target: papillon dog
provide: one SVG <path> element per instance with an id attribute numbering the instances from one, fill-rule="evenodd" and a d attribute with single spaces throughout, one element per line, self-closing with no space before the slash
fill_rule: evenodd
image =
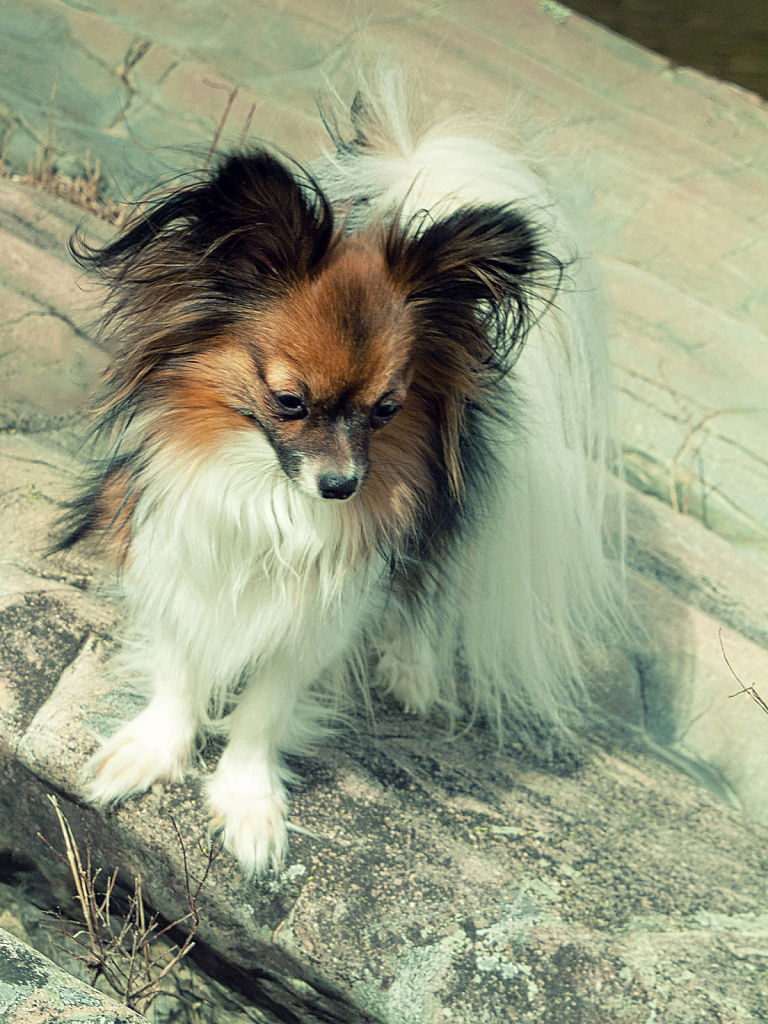
<path id="1" fill-rule="evenodd" d="M 378 684 L 412 713 L 441 709 L 447 723 L 480 719 L 533 744 L 568 730 L 582 701 L 586 676 L 617 624 L 621 595 L 620 526 L 607 527 L 605 475 L 617 462 L 595 276 L 542 181 L 521 157 L 453 129 L 413 129 L 397 87 L 357 97 L 347 133 L 329 120 L 336 150 L 305 169 L 262 148 L 239 153 L 150 205 L 104 250 L 75 245 L 81 263 L 100 272 L 110 289 L 103 329 L 118 345 L 94 427 L 101 460 L 87 489 L 71 506 L 62 546 L 95 539 L 118 568 L 126 608 L 119 670 L 149 690 L 147 707 L 103 743 L 87 766 L 87 799 L 101 806 L 122 800 L 161 781 L 179 781 L 206 732 L 224 732 L 227 745 L 205 788 L 210 818 L 247 876 L 280 862 L 286 849 L 288 754 L 307 751 L 325 732 L 323 717 L 347 680 Z"/>

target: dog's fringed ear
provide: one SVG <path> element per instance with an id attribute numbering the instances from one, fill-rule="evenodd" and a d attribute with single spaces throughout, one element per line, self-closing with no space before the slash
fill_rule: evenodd
<path id="1" fill-rule="evenodd" d="M 385 256 L 394 285 L 404 294 L 413 314 L 416 371 L 412 390 L 418 391 L 440 437 L 444 468 L 450 493 L 459 500 L 464 490 L 463 448 L 468 411 L 473 405 L 496 408 L 495 385 L 511 368 L 527 332 L 552 302 L 565 270 L 562 262 L 543 248 L 538 228 L 513 207 L 490 206 L 460 209 L 441 221 L 430 221 L 427 213 L 394 225 L 385 237 Z"/>
<path id="2" fill-rule="evenodd" d="M 219 218 L 217 237 L 211 239 L 211 245 L 248 260 L 259 273 L 284 280 L 300 278 L 310 273 L 326 253 L 333 237 L 334 219 L 330 205 L 314 180 L 307 172 L 300 171 L 295 175 L 276 158 L 263 151 L 244 156 L 232 156 L 223 163 L 211 187 L 211 215 Z"/>
<path id="3" fill-rule="evenodd" d="M 461 344 L 467 354 L 490 372 L 505 373 L 511 364 L 510 356 L 518 349 L 529 329 L 552 302 L 563 277 L 565 264 L 543 247 L 538 228 L 527 217 L 510 207 L 489 206 L 461 209 L 441 221 L 430 222 L 418 217 L 405 225 L 395 226 L 387 236 L 385 252 L 392 279 L 406 294 L 409 302 L 417 305 L 420 321 L 428 331 Z"/>
<path id="4" fill-rule="evenodd" d="M 111 289 L 101 328 L 103 337 L 122 341 L 110 370 L 110 397 L 104 407 L 117 411 L 127 407 L 154 371 L 170 363 L 196 354 L 216 336 L 227 332 L 239 319 L 252 317 L 254 310 L 285 293 L 292 283 L 310 274 L 334 243 L 333 213 L 324 195 L 308 174 L 296 173 L 265 151 L 226 158 L 208 179 L 159 198 L 109 246 L 96 250 L 75 236 L 70 247 L 80 265 L 98 272 Z"/>
<path id="5" fill-rule="evenodd" d="M 223 161 L 208 180 L 184 187 L 164 199 L 161 193 L 148 210 L 111 244 L 102 249 L 92 249 L 76 235 L 71 244 L 72 253 L 80 265 L 96 270 L 114 286 L 156 284 L 163 279 L 173 280 L 176 287 L 206 281 L 219 287 L 247 284 L 242 275 L 255 274 L 268 279 L 292 280 L 310 272 L 327 251 L 333 236 L 333 215 L 329 204 L 311 176 L 300 170 L 295 174 L 279 160 L 263 150 L 249 154 L 232 156 Z"/>

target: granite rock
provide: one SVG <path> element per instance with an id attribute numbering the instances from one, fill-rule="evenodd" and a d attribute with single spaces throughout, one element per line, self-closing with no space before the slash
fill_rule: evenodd
<path id="1" fill-rule="evenodd" d="M 608 320 L 631 483 L 651 497 L 629 492 L 629 583 L 649 637 L 642 649 L 618 653 L 612 670 L 593 682 L 601 715 L 575 748 L 539 762 L 521 750 L 500 751 L 479 728 L 447 745 L 437 722 L 406 717 L 377 696 L 375 729 L 362 713 L 326 747 L 296 765 L 290 856 L 281 872 L 246 884 L 229 857 L 221 854 L 201 898 L 201 925 L 194 954 L 202 967 L 283 1020 L 399 1023 L 457 1021 L 746 1021 L 768 1016 L 766 879 L 766 716 L 731 675 L 760 690 L 768 674 L 768 553 L 765 237 L 767 105 L 755 97 L 664 61 L 552 3 L 500 0 L 435 5 L 409 0 L 348 4 L 224 3 L 29 1 L 0 8 L 0 150 L 8 174 L 44 168 L 98 180 L 105 196 L 133 198 L 169 176 L 203 164 L 215 139 L 221 148 L 260 139 L 310 161 L 324 144 L 314 99 L 328 74 L 345 93 L 349 64 L 360 46 L 408 55 L 439 115 L 461 109 L 508 110 L 524 149 L 549 153 L 552 173 L 603 265 L 610 301 Z M 80 473 L 74 452 L 83 406 L 110 354 L 92 339 L 93 298 L 67 260 L 65 240 L 78 224 L 96 241 L 111 237 L 108 225 L 7 179 L 0 180 L 0 524 L 0 846 L 34 859 L 57 892 L 70 885 L 64 866 L 40 837 L 56 846 L 59 828 L 48 795 L 56 792 L 78 842 L 102 871 L 117 868 L 127 886 L 139 875 L 150 904 L 172 921 L 188 911 L 182 850 L 169 814 L 180 828 L 193 878 L 203 870 L 209 841 L 200 788 L 219 751 L 212 743 L 183 783 L 151 791 L 114 810 L 98 811 L 81 803 L 80 769 L 98 738 L 133 711 L 132 697 L 115 690 L 103 668 L 119 627 L 119 602 L 99 581 L 100 566 L 82 552 L 44 557 L 56 508 Z"/>

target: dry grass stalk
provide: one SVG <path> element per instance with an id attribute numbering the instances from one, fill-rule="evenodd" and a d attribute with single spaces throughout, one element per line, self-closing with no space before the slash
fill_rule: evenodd
<path id="1" fill-rule="evenodd" d="M 54 168 L 52 154 L 48 147 L 44 147 L 29 164 L 27 174 L 19 178 L 21 182 L 38 190 L 55 195 L 97 216 L 101 219 L 117 226 L 124 224 L 133 209 L 131 204 L 114 202 L 100 197 L 100 186 L 101 176 L 100 161 L 96 159 L 94 167 L 90 167 L 90 153 L 86 154 L 85 176 L 69 177 Z M 10 177 L 0 164 L 0 176 Z"/>
<path id="2" fill-rule="evenodd" d="M 768 714 L 768 704 L 757 692 L 754 685 L 747 687 L 740 679 L 731 665 L 726 654 L 722 637 L 722 627 L 719 631 L 719 636 L 720 644 L 724 660 L 731 673 L 742 688 L 735 693 L 728 696 L 731 698 L 746 693 L 753 699 L 764 712 Z"/>
<path id="3" fill-rule="evenodd" d="M 90 165 L 90 152 L 86 153 L 85 176 L 69 177 L 55 168 L 55 151 L 53 143 L 53 112 L 61 71 L 60 66 L 56 72 L 49 99 L 47 119 L 47 137 L 45 145 L 39 147 L 28 165 L 27 174 L 22 176 L 14 176 L 6 169 L 5 160 L 16 125 L 12 124 L 6 133 L 0 159 L 0 178 L 14 178 L 29 186 L 64 199 L 73 204 L 118 227 L 122 227 L 137 211 L 135 204 L 110 201 L 100 195 L 101 173 L 100 162 L 97 157 L 93 170 Z M 207 170 L 217 147 L 234 102 L 239 92 L 239 86 L 229 90 L 227 101 L 201 170 Z M 244 144 L 257 106 L 254 102 L 249 110 L 240 137 L 240 149 Z M 222 83 L 205 82 L 213 88 L 229 88 Z"/>
<path id="4" fill-rule="evenodd" d="M 128 204 L 114 202 L 103 199 L 99 194 L 101 174 L 98 158 L 92 171 L 90 164 L 90 152 L 86 152 L 85 175 L 72 178 L 55 169 L 55 149 L 53 141 L 53 116 L 57 91 L 61 74 L 61 66 L 58 66 L 49 98 L 46 122 L 47 126 L 45 145 L 38 147 L 34 157 L 29 162 L 26 175 L 17 177 L 22 183 L 37 189 L 60 197 L 110 223 L 121 226 L 125 221 L 131 208 Z M 0 160 L 0 177 L 16 177 L 6 169 L 5 160 L 16 125 L 12 124 L 6 134 Z"/>
<path id="5" fill-rule="evenodd" d="M 197 899 L 208 878 L 213 862 L 220 851 L 220 845 L 212 844 L 206 854 L 204 870 L 198 884 L 192 888 L 186 849 L 174 817 L 169 815 L 182 852 L 188 913 L 174 921 L 161 927 L 156 913 L 148 917 L 144 904 L 141 876 L 135 878 L 133 895 L 129 898 L 127 907 L 118 912 L 113 906 L 118 869 L 105 881 L 99 882 L 100 871 L 92 871 L 90 849 L 86 850 L 85 864 L 72 830 L 53 795 L 49 799 L 56 812 L 66 851 L 64 856 L 41 836 L 46 845 L 68 866 L 73 878 L 83 922 L 65 922 L 78 930 L 67 934 L 87 952 L 77 958 L 86 965 L 93 987 L 102 978 L 119 999 L 136 1012 L 144 1014 L 163 990 L 163 982 L 194 946 L 194 937 L 200 922 Z M 187 931 L 183 943 L 167 945 L 157 941 L 181 925 Z"/>
<path id="6" fill-rule="evenodd" d="M 203 171 L 207 169 L 214 154 L 224 127 L 235 99 L 239 91 L 239 87 L 234 87 L 229 93 L 227 102 L 214 134 L 211 144 L 203 165 Z M 215 88 L 223 88 L 224 86 L 206 81 L 207 84 Z"/>

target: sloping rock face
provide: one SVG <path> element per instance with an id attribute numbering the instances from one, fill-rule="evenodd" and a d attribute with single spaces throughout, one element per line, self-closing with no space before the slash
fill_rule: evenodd
<path id="1" fill-rule="evenodd" d="M 290 855 L 281 873 L 246 884 L 227 855 L 218 856 L 201 897 L 196 959 L 205 968 L 280 1021 L 410 1024 L 457 1022 L 751 1021 L 768 1018 L 766 860 L 768 720 L 731 675 L 723 652 L 747 686 L 768 680 L 766 428 L 764 240 L 758 214 L 766 194 L 764 106 L 693 73 L 678 70 L 551 4 L 488 3 L 360 9 L 373 48 L 397 42 L 421 64 L 438 110 L 453 112 L 466 96 L 493 110 L 506 101 L 510 82 L 531 95 L 526 115 L 555 125 L 552 148 L 568 154 L 587 145 L 597 194 L 584 200 L 615 308 L 612 334 L 632 482 L 711 527 L 630 492 L 629 581 L 650 642 L 595 683 L 595 699 L 605 713 L 579 747 L 539 764 L 519 750 L 501 752 L 479 728 L 447 744 L 438 722 L 413 719 L 375 697 L 376 727 L 360 714 L 314 757 L 296 763 Z M 81 220 L 91 238 L 108 238 L 111 229 L 42 194 L 0 180 L 0 755 L 0 847 L 33 858 L 59 892 L 71 885 L 66 868 L 44 841 L 62 849 L 50 794 L 56 794 L 80 847 L 103 872 L 117 868 L 128 889 L 139 875 L 148 902 L 171 921 L 189 913 L 185 880 L 201 877 L 210 847 L 200 789 L 219 752 L 211 743 L 183 784 L 156 789 L 106 813 L 81 804 L 79 772 L 98 739 L 135 710 L 132 696 L 114 690 L 104 667 L 119 631 L 120 605 L 87 555 L 43 556 L 57 508 L 79 474 L 75 450 L 81 410 L 109 355 L 91 339 L 92 298 L 67 260 L 66 239 Z M 322 133 L 311 96 L 325 71 L 345 66 L 350 25 L 332 5 L 309 15 L 299 3 L 199 5 L 182 10 L 177 3 L 85 5 L 33 0 L 4 12 L 0 91 L 7 167 L 23 172 L 31 156 L 86 175 L 98 157 L 111 194 L 135 194 L 165 175 L 203 161 L 231 97 L 223 141 L 237 145 L 256 103 L 259 129 L 250 129 L 306 160 L 318 153 Z"/>
<path id="2" fill-rule="evenodd" d="M 766 831 L 641 745 L 608 735 L 551 764 L 534 764 L 518 751 L 502 753 L 479 729 L 446 746 L 438 724 L 416 720 L 379 705 L 375 734 L 363 718 L 315 757 L 296 764 L 303 781 L 294 790 L 291 823 L 306 831 L 292 834 L 289 859 L 280 874 L 246 884 L 228 856 L 218 857 L 201 899 L 200 962 L 217 977 L 229 978 L 261 1006 L 287 1008 L 301 1021 L 503 1021 L 646 1021 L 652 1012 L 670 1021 L 756 1020 L 768 1013 L 768 990 L 760 967 L 768 949 L 768 907 L 765 894 Z M 131 711 L 124 695 L 110 691 L 102 669 L 112 630 L 104 608 L 76 586 L 27 574 L 3 608 L 2 788 L 0 798 L 1 844 L 33 857 L 61 887 L 65 870 L 40 837 L 61 848 L 57 823 L 46 794 L 56 793 L 81 847 L 106 871 L 118 867 L 127 881 L 140 874 L 146 899 L 170 920 L 187 913 L 183 854 L 170 814 L 184 839 L 193 880 L 203 872 L 207 840 L 201 784 L 217 753 L 212 747 L 183 784 L 158 789 L 107 813 L 80 805 L 78 771 L 94 744 L 93 734 Z"/>
<path id="3" fill-rule="evenodd" d="M 67 1021 L 100 1024 L 140 1024 L 145 1018 L 103 996 L 92 988 L 73 978 L 52 962 L 0 928 L 0 1018 L 8 1024 L 28 1024 L 32 1021 L 39 1022 Z"/>
<path id="4" fill-rule="evenodd" d="M 451 0 L 436 7 L 380 0 L 307 6 L 304 0 L 232 0 L 181 6 L 175 0 L 63 3 L 59 0 L 26 0 L 3 9 L 0 51 L 0 150 L 10 171 L 50 167 L 99 181 L 110 197 L 134 199 L 180 172 L 202 166 L 211 149 L 266 142 L 306 162 L 329 144 L 315 106 L 328 76 L 345 92 L 345 75 L 359 47 L 376 56 L 394 51 L 420 74 L 419 85 L 438 117 L 473 109 L 517 126 L 522 150 L 557 155 L 551 171 L 603 267 L 611 304 L 611 348 L 626 439 L 628 473 L 634 486 L 695 516 L 741 549 L 768 562 L 768 407 L 766 249 L 763 215 L 768 199 L 768 104 L 753 95 L 669 62 L 573 14 L 561 4 L 528 0 Z"/>
<path id="5" fill-rule="evenodd" d="M 6 179 L 0 178 L 0 243 L 4 255 L 0 269 L 0 362 L 2 366 L 2 386 L 0 408 L 0 432 L 18 431 L 32 434 L 66 425 L 87 402 L 109 357 L 88 334 L 87 325 L 93 313 L 93 290 L 89 290 L 67 252 L 68 241 L 82 219 L 81 213 L 50 196 L 21 188 Z M 110 227 L 93 217 L 88 221 L 94 240 L 105 241 L 110 235 Z"/>
<path id="6" fill-rule="evenodd" d="M 616 716 L 575 750 L 539 764 L 521 751 L 503 751 L 479 728 L 447 744 L 439 723 L 412 718 L 377 698 L 375 727 L 361 714 L 316 755 L 296 763 L 290 856 L 281 873 L 247 884 L 228 855 L 220 855 L 200 899 L 197 961 L 266 1010 L 298 1020 L 415 1024 L 428 1021 L 646 1021 L 751 1020 L 768 1013 L 768 988 L 759 967 L 768 951 L 764 828 L 727 804 L 749 805 L 762 816 L 765 720 L 748 698 L 727 699 L 736 688 L 716 642 L 720 622 L 731 659 L 749 678 L 766 669 L 764 572 L 700 526 L 645 498 L 630 503 L 632 584 L 656 645 L 596 683 L 596 697 Z M 101 568 L 80 552 L 48 558 L 42 555 L 57 508 L 78 474 L 71 425 L 52 430 L 14 429 L 0 435 L 3 526 L 0 557 L 0 771 L 0 845 L 36 860 L 58 888 L 69 884 L 65 867 L 43 840 L 62 848 L 50 794 L 56 794 L 81 848 L 102 871 L 118 868 L 127 885 L 139 875 L 147 901 L 171 921 L 188 913 L 184 857 L 192 880 L 201 877 L 209 843 L 200 789 L 219 752 L 211 743 L 183 784 L 156 789 L 114 810 L 98 811 L 80 804 L 79 772 L 97 739 L 135 711 L 134 697 L 114 690 L 104 666 L 119 626 L 119 604 L 95 579 Z M 61 243 L 77 213 L 61 203 L 9 185 L 17 232 L 51 269 L 42 279 L 49 293 L 75 294 Z M 33 317 L 16 324 L 38 342 Z M 31 389 L 18 406 L 42 407 Z M 47 218 L 47 235 L 36 234 L 41 217 Z"/>

